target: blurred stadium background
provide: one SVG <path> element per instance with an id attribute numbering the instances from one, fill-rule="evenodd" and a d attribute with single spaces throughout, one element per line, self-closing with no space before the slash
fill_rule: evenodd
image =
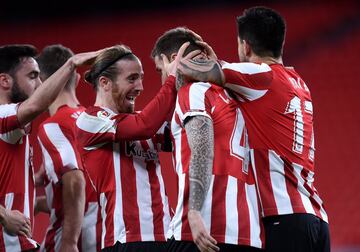
<path id="1" fill-rule="evenodd" d="M 93 3 L 89 1 L 7 1 L 2 4 L 0 15 L 0 44 L 21 43 L 33 44 L 40 50 L 46 45 L 60 43 L 77 52 L 92 50 L 120 43 L 128 45 L 142 61 L 145 73 L 144 86 L 145 90 L 137 101 L 137 109 L 141 109 L 156 93 L 160 87 L 160 78 L 149 55 L 157 37 L 167 30 L 179 26 L 185 26 L 196 31 L 213 46 L 219 58 L 229 61 L 237 61 L 236 28 L 235 19 L 245 8 L 256 5 L 263 5 L 274 8 L 284 16 L 287 22 L 287 35 L 284 57 L 285 64 L 294 66 L 311 89 L 315 113 L 316 155 L 316 178 L 315 185 L 323 198 L 329 216 L 333 252 L 349 252 L 360 251 L 360 132 L 360 86 L 360 79 L 357 75 L 360 67 L 360 1 L 352 1 L 214 1 L 98 1 Z M 174 179 L 170 154 L 163 154 L 163 171 L 171 205 L 175 207 L 176 191 L 171 186 Z M 82 80 L 77 90 L 81 103 L 88 106 L 94 102 L 94 92 Z M 46 215 L 41 214 L 35 218 L 34 237 L 40 242 L 44 234 L 48 219 Z M 32 134 L 36 134 L 36 125 L 47 116 L 43 115 L 35 124 Z M 35 156 L 35 169 L 39 167 L 40 159 Z M 36 154 L 40 153 L 36 145 L 36 140 L 33 136 Z M 44 193 L 39 189 L 38 194 Z"/>

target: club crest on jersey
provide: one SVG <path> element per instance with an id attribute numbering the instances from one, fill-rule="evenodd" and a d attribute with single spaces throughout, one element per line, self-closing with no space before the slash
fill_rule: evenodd
<path id="1" fill-rule="evenodd" d="M 143 158 L 146 160 L 158 160 L 158 153 L 155 151 L 148 149 L 150 150 L 145 151 L 136 143 L 138 142 L 133 142 L 129 141 L 131 142 L 126 142 L 125 148 L 125 152 L 127 156 L 137 157 L 139 158 Z"/>
<path id="2" fill-rule="evenodd" d="M 110 116 L 110 115 L 111 114 L 106 111 L 102 110 L 97 112 L 97 117 L 102 118 L 106 118 Z"/>

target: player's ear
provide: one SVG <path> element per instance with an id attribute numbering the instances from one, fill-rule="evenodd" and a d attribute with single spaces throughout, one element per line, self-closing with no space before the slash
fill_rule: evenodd
<path id="1" fill-rule="evenodd" d="M 251 45 L 250 47 L 249 43 L 245 40 L 244 39 L 242 44 L 245 55 L 245 56 L 249 57 L 251 54 L 252 50 L 251 49 Z"/>
<path id="2" fill-rule="evenodd" d="M 170 56 L 170 62 L 174 61 L 177 55 L 177 53 L 172 53 Z"/>
<path id="3" fill-rule="evenodd" d="M 110 91 L 111 89 L 112 81 L 108 78 L 104 76 L 101 76 L 98 81 L 99 83 L 99 87 L 103 89 L 105 91 Z"/>
<path id="4" fill-rule="evenodd" d="M 12 82 L 12 77 L 8 74 L 4 73 L 0 73 L 0 87 L 4 90 L 9 90 L 11 88 L 13 81 Z"/>

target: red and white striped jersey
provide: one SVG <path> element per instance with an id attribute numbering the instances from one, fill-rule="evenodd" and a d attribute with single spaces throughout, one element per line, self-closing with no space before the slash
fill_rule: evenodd
<path id="1" fill-rule="evenodd" d="M 82 107 L 72 108 L 65 105 L 59 108 L 55 114 L 47 119 L 40 125 L 38 133 L 38 138 L 43 154 L 43 161 L 47 176 L 45 180 L 45 189 L 48 207 L 50 210 L 50 222 L 43 243 L 41 247 L 41 251 L 59 251 L 61 244 L 64 216 L 63 217 L 62 176 L 67 172 L 76 169 L 82 169 L 82 164 L 81 159 L 77 150 L 75 130 L 75 124 L 77 117 L 86 109 Z M 96 225 L 98 221 L 97 215 L 98 209 L 96 194 L 86 174 L 84 174 L 86 181 L 86 203 L 85 214 L 79 244 L 80 251 L 98 251 L 100 244 L 100 235 L 96 236 L 97 232 Z"/>
<path id="2" fill-rule="evenodd" d="M 32 161 L 32 150 L 29 144 L 27 133 L 20 125 L 17 118 L 17 110 L 18 104 L 4 104 L 0 106 L 0 195 L 0 204 L 7 209 L 18 210 L 30 219 L 33 224 L 33 210 L 35 194 L 34 185 L 34 177 Z M 10 252 L 33 249 L 37 247 L 37 243 L 33 240 L 24 236 L 13 236 L 5 232 L 2 225 L 0 225 L 0 251 Z"/>
<path id="3" fill-rule="evenodd" d="M 242 101 L 241 105 L 249 135 L 249 142 L 251 150 L 251 158 L 254 169 L 264 216 L 298 213 L 311 213 L 328 222 L 328 219 L 323 204 L 314 186 L 314 154 L 313 109 L 310 91 L 305 83 L 293 68 L 287 68 L 280 64 L 273 64 L 236 63 L 222 65 L 226 80 L 225 86 L 235 92 Z"/>
<path id="4" fill-rule="evenodd" d="M 122 243 L 142 241 L 165 241 L 165 236 L 170 222 L 169 207 L 158 157 L 159 145 L 163 140 L 162 135 L 155 135 L 152 139 L 137 141 L 123 141 L 122 137 L 127 138 L 127 136 L 119 133 L 119 129 L 127 119 L 119 120 L 119 115 L 106 108 L 90 107 L 78 118 L 76 124 L 78 128 L 79 150 L 82 156 L 84 168 L 89 174 L 96 188 L 99 202 L 102 222 L 101 248 L 112 246 L 118 241 Z M 134 122 L 133 126 L 121 130 L 125 135 L 127 129 L 131 133 L 133 129 L 141 130 Z"/>
<path id="5" fill-rule="evenodd" d="M 184 122 L 187 118 L 194 116 L 206 116 L 212 120 L 214 131 L 214 149 L 213 172 L 210 187 L 204 202 L 201 212 L 205 225 L 217 242 L 230 244 L 250 246 L 261 248 L 264 246 L 263 232 L 260 222 L 260 213 L 254 180 L 251 177 L 251 167 L 249 171 L 249 150 L 246 145 L 247 137 L 244 125 L 244 120 L 237 101 L 230 97 L 228 93 L 222 88 L 208 83 L 198 82 L 183 87 L 179 90 L 171 128 L 175 146 L 174 157 L 178 179 L 178 201 L 176 211 L 171 223 L 168 238 L 172 236 L 177 240 L 193 240 L 187 217 L 189 198 L 189 179 L 188 175 L 191 153 L 187 138 Z"/>

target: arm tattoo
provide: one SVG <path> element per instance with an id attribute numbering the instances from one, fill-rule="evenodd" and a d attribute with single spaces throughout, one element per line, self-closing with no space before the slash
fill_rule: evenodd
<path id="1" fill-rule="evenodd" d="M 185 127 L 187 138 L 191 151 L 191 157 L 189 171 L 190 188 L 189 197 L 189 210 L 195 210 L 200 211 L 202 207 L 210 185 L 212 175 L 214 151 L 214 139 L 213 124 L 210 118 L 203 116 L 195 116 L 185 123 Z"/>
<path id="2" fill-rule="evenodd" d="M 219 63 L 213 60 L 204 60 L 200 61 L 189 60 L 185 61 L 181 61 L 180 64 L 179 69 L 185 77 L 192 80 L 210 82 L 217 84 L 221 86 L 224 84 L 224 75 L 221 67 Z"/>
<path id="3" fill-rule="evenodd" d="M 185 83 L 184 77 L 178 70 L 176 73 L 176 82 L 175 84 L 176 90 L 179 90 Z"/>

